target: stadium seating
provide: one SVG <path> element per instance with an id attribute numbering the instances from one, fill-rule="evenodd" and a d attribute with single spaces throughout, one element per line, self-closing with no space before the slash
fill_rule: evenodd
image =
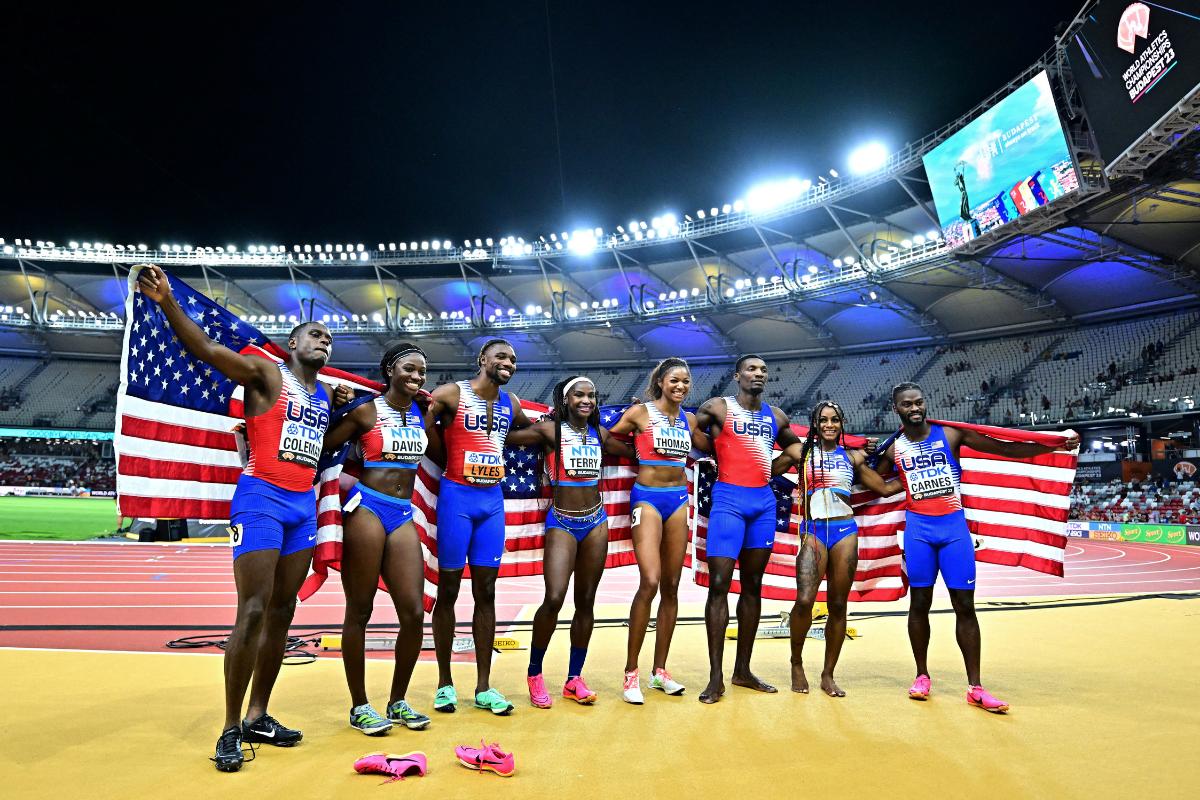
<path id="1" fill-rule="evenodd" d="M 1136 523 L 1141 522 L 1183 524 L 1200 524 L 1200 487 L 1191 482 L 1166 482 L 1124 483 L 1120 481 L 1076 484 L 1072 491 L 1071 519 Z"/>

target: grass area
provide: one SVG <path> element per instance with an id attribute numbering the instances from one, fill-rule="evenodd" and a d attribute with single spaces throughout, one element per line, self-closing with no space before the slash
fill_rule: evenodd
<path id="1" fill-rule="evenodd" d="M 27 497 L 0 497 L 0 539 L 36 539 L 83 540 L 114 532 L 117 528 L 116 501 L 111 498 Z"/>

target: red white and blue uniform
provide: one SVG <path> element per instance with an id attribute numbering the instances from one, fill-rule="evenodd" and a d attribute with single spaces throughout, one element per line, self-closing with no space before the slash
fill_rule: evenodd
<path id="1" fill-rule="evenodd" d="M 905 562 L 911 587 L 933 587 L 939 570 L 948 589 L 974 590 L 976 573 L 973 540 L 968 528 L 961 500 L 961 469 L 942 426 L 930 424 L 930 434 L 923 440 L 914 442 L 902 433 L 894 443 L 894 462 L 905 486 L 907 498 L 904 534 Z"/>
<path id="2" fill-rule="evenodd" d="M 359 455 L 365 468 L 400 469 L 416 469 L 423 457 L 428 445 L 423 416 L 415 400 L 405 412 L 391 406 L 382 395 L 373 400 L 376 416 L 375 425 L 359 437 L 358 446 Z M 347 514 L 359 508 L 374 514 L 380 521 L 386 533 L 390 534 L 413 518 L 411 500 L 396 497 L 370 488 L 360 481 L 350 490 L 342 511 Z"/>
<path id="3" fill-rule="evenodd" d="M 634 437 L 634 447 L 639 464 L 660 467 L 678 467 L 682 476 L 691 447 L 691 434 L 686 413 L 681 408 L 678 419 L 672 420 L 652 403 L 645 403 L 648 419 L 646 427 Z M 640 517 L 640 508 L 651 508 L 665 521 L 689 501 L 685 482 L 678 486 L 650 487 L 636 482 L 631 489 L 630 503 L 635 525 Z"/>
<path id="4" fill-rule="evenodd" d="M 742 407 L 734 397 L 725 397 L 726 417 L 713 443 L 718 466 L 718 477 L 713 489 L 707 536 L 707 557 L 737 558 L 742 549 L 770 549 L 773 545 L 776 529 L 776 501 L 774 492 L 770 485 L 772 456 L 778 429 L 772 407 L 766 404 L 754 411 Z"/>
<path id="5" fill-rule="evenodd" d="M 246 419 L 246 436 L 249 458 L 231 501 L 230 526 L 234 558 L 251 551 L 273 549 L 285 556 L 314 546 L 316 537 L 316 498 L 313 485 L 324 436 L 330 420 L 330 399 L 323 385 L 318 383 L 316 391 L 311 394 L 284 364 L 279 364 L 281 387 L 275 403 L 264 413 Z"/>
<path id="6" fill-rule="evenodd" d="M 602 447 L 601 437 L 597 429 L 589 425 L 583 433 L 564 422 L 560 423 L 561 464 L 557 452 L 553 450 L 547 454 L 545 461 L 547 475 L 553 487 L 569 486 L 586 487 L 597 486 L 601 475 Z M 578 541 L 582 541 L 594 529 L 608 519 L 602 502 L 596 511 L 587 515 L 579 516 L 559 512 L 554 506 L 549 509 L 545 523 L 546 530 L 560 529 L 572 534 Z"/>
<path id="7" fill-rule="evenodd" d="M 854 465 L 844 448 L 840 445 L 827 452 L 819 444 L 809 452 L 804 468 L 804 489 L 806 493 L 808 514 L 804 522 L 803 533 L 814 535 L 828 550 L 848 536 L 857 534 L 857 527 L 853 517 L 853 510 L 849 504 L 855 475 Z"/>
<path id="8" fill-rule="evenodd" d="M 477 395 L 468 381 L 461 381 L 457 412 L 453 421 L 443 433 L 447 457 L 446 468 L 440 480 L 437 514 L 438 564 L 441 569 L 461 569 L 469 561 L 472 566 L 499 568 L 504 550 L 505 532 L 504 503 L 500 484 L 505 475 L 503 444 L 513 420 L 513 409 L 510 395 L 501 389 L 495 402 L 490 403 Z"/>

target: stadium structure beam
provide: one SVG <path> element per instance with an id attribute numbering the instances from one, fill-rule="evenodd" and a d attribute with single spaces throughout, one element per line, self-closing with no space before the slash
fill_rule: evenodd
<path id="1" fill-rule="evenodd" d="M 835 212 L 833 208 L 829 206 L 825 206 L 826 211 L 849 243 L 859 259 L 866 263 L 866 260 L 857 242 L 849 232 Z"/>
<path id="2" fill-rule="evenodd" d="M 1198 287 L 1197 282 L 1188 269 L 1167 255 L 1150 251 L 1143 247 L 1116 240 L 1115 255 L 1111 260 L 1127 265 L 1151 275 L 1169 280 L 1185 291 L 1196 294 Z M 1107 252 L 1100 243 L 1060 231 L 1051 231 L 1039 237 L 1054 243 L 1074 248 L 1084 255 L 1093 256 L 1095 261 L 1107 257 Z M 1158 263 L 1151 263 L 1135 254 L 1124 251 L 1121 246 L 1133 247 L 1146 253 L 1149 259 L 1157 260 Z"/>
<path id="3" fill-rule="evenodd" d="M 469 265 L 470 270 L 482 283 L 488 287 L 510 307 L 516 307 L 515 302 L 498 285 L 472 265 Z M 557 347 L 546 334 L 539 331 L 530 331 L 528 335 L 535 336 L 541 340 L 546 349 L 546 354 L 554 358 L 562 356 Z M 486 309 L 482 298 L 480 298 L 480 329 L 487 327 Z M 551 287 L 543 265 L 542 269 L 548 292 Z M 467 282 L 465 270 L 468 265 L 460 261 L 460 268 L 464 269 L 463 278 Z M 554 301 L 552 291 L 550 295 L 552 308 Z M 556 316 L 556 320 L 561 318 Z"/>
<path id="4" fill-rule="evenodd" d="M 37 270 L 48 280 L 65 289 L 67 293 L 78 299 L 74 304 L 78 310 L 101 311 L 98 307 L 84 295 L 69 284 L 43 268 L 35 260 L 17 259 L 22 265 L 22 272 L 25 273 L 25 265 Z M 60 299 L 66 302 L 67 298 L 61 297 Z M 25 279 L 28 283 L 28 275 Z"/>
<path id="5" fill-rule="evenodd" d="M 929 207 L 926 203 L 919 198 L 917 196 L 908 185 L 906 177 L 901 176 L 896 176 L 896 182 L 904 191 L 914 203 L 926 216 L 932 223 L 936 229 L 941 230 L 941 224 L 936 215 Z"/>
<path id="6" fill-rule="evenodd" d="M 39 325 L 44 324 L 45 320 L 44 314 L 38 307 L 33 288 L 23 259 L 16 259 L 24 280 L 30 300 L 30 313 L 35 323 Z"/>
<path id="7" fill-rule="evenodd" d="M 268 309 L 244 286 L 235 279 L 230 277 L 213 266 L 206 267 L 228 284 L 232 285 L 242 292 L 246 299 L 257 308 L 260 313 L 267 314 L 275 313 Z M 228 302 L 228 291 L 226 291 L 226 299 Z"/>

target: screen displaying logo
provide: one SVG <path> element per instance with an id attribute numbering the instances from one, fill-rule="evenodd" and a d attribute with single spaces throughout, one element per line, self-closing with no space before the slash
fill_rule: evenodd
<path id="1" fill-rule="evenodd" d="M 1146 38 L 1149 30 L 1149 9 L 1144 3 L 1134 3 L 1127 7 L 1122 14 L 1118 25 L 1117 36 L 1117 47 L 1131 54 L 1135 53 L 1136 38 Z"/>

